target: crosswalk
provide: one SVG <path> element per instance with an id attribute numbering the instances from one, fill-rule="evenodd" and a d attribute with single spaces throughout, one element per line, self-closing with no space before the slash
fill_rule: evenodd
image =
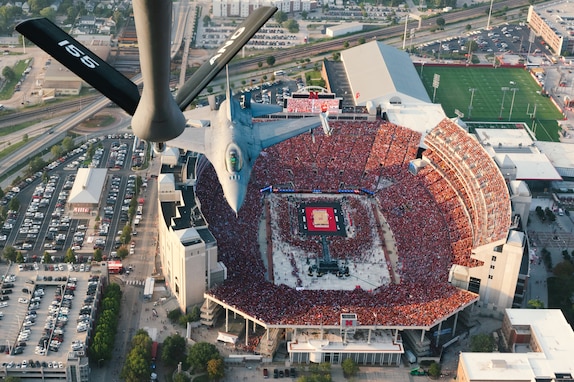
<path id="1" fill-rule="evenodd" d="M 127 285 L 138 286 L 144 286 L 145 284 L 145 280 L 128 279 L 130 280 L 126 280 L 125 284 Z"/>

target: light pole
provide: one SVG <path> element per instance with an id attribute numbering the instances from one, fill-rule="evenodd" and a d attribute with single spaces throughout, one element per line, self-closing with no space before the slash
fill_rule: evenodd
<path id="1" fill-rule="evenodd" d="M 516 90 L 517 91 L 520 89 L 518 88 L 512 88 L 510 89 L 513 93 L 511 104 L 509 116 L 509 122 L 511 119 L 511 117 L 513 109 L 514 102 Z"/>
<path id="2" fill-rule="evenodd" d="M 420 74 L 421 79 L 422 79 L 423 71 L 425 62 L 423 61 L 422 60 Z M 573 83 L 574 85 L 574 80 Z"/>
<path id="3" fill-rule="evenodd" d="M 499 115 L 499 119 L 502 119 L 502 114 L 504 106 L 505 96 L 506 92 L 510 89 L 507 87 L 502 87 L 501 90 L 503 93 L 503 98 L 501 103 L 501 107 Z"/>
<path id="4" fill-rule="evenodd" d="M 477 89 L 475 88 L 469 88 L 469 92 L 471 92 L 471 96 L 470 103 L 468 107 L 468 116 L 470 119 L 473 106 L 472 107 L 473 102 L 474 94 Z"/>

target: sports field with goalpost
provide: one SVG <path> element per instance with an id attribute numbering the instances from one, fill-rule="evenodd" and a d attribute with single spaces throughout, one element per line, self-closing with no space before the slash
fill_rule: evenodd
<path id="1" fill-rule="evenodd" d="M 540 94 L 541 88 L 532 77 L 527 70 L 521 68 L 463 67 L 418 65 L 417 69 L 422 75 L 422 80 L 431 100 L 433 99 L 433 80 L 436 74 L 440 75 L 439 86 L 436 91 L 434 103 L 440 103 L 448 117 L 456 117 L 455 109 L 465 114 L 463 120 L 494 122 L 525 122 L 532 128 L 535 118 L 537 139 L 544 141 L 559 141 L 559 127 L 556 121 L 562 119 L 563 115 L 547 96 Z M 472 97 L 472 108 L 469 112 Z"/>

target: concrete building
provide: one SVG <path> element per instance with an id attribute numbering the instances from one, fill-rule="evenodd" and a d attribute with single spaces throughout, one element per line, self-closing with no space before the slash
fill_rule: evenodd
<path id="1" fill-rule="evenodd" d="M 537 36 L 541 37 L 549 49 L 548 53 L 555 56 L 566 55 L 572 55 L 574 52 L 574 40 L 572 30 L 574 23 L 574 3 L 566 0 L 562 1 L 533 5 L 529 7 L 527 18 L 528 25 Z"/>
<path id="2" fill-rule="evenodd" d="M 107 179 L 107 169 L 97 168 L 79 168 L 76 177 L 68 198 L 68 207 L 75 213 L 89 213 L 93 210 L 97 209 L 101 200 L 103 193 L 103 189 Z"/>
<path id="3" fill-rule="evenodd" d="M 159 250 L 164 275 L 168 286 L 177 299 L 179 306 L 184 312 L 192 306 L 203 303 L 205 291 L 222 282 L 226 277 L 226 267 L 217 260 L 217 242 L 210 232 L 206 223 L 196 202 L 193 186 L 195 174 L 196 157 L 189 154 L 180 157 L 173 151 L 168 151 L 162 159 L 162 169 L 158 179 L 159 212 L 160 220 L 158 224 Z"/>
<path id="4" fill-rule="evenodd" d="M 457 374 L 457 381 L 467 382 L 478 381 L 484 382 L 493 381 L 561 381 L 572 380 L 574 372 L 574 362 L 572 358 L 574 351 L 574 332 L 559 309 L 506 309 L 503 322 L 502 333 L 502 340 L 511 352 L 507 353 L 460 353 Z"/>
<path id="5" fill-rule="evenodd" d="M 278 7 L 280 11 L 287 13 L 300 12 L 305 11 L 309 12 L 317 7 L 317 2 L 310 0 L 213 0 L 212 2 L 213 16 L 218 18 L 235 17 L 245 18 L 255 9 L 261 6 L 268 6 L 270 5 Z"/>

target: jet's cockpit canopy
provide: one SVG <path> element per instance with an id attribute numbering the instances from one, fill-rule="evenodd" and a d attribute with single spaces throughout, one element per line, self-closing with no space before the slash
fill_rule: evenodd
<path id="1" fill-rule="evenodd" d="M 226 154 L 226 163 L 227 171 L 231 173 L 236 173 L 242 170 L 243 163 L 243 159 L 240 151 L 238 147 L 231 143 L 228 147 Z"/>

